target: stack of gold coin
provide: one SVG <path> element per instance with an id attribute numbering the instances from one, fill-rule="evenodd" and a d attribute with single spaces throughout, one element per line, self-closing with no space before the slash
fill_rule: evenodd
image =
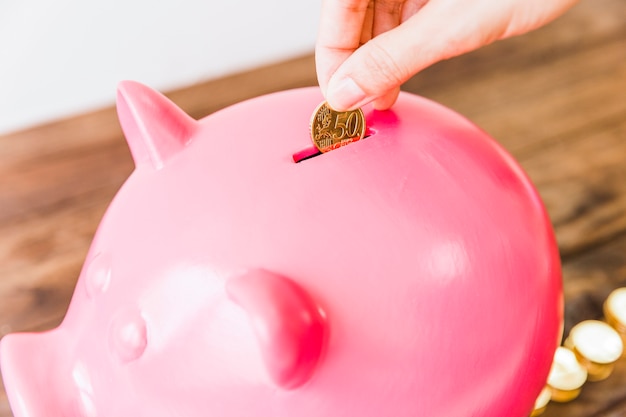
<path id="1" fill-rule="evenodd" d="M 315 110 L 312 116 L 310 125 L 311 133 L 311 137 L 318 150 L 323 153 L 340 147 L 359 140 L 364 137 L 366 129 L 365 118 L 363 113 L 360 108 L 352 111 L 340 112 L 333 110 L 326 102 L 322 102 Z"/>
<path id="2" fill-rule="evenodd" d="M 579 362 L 574 352 L 566 347 L 558 347 L 555 353 L 553 363 L 549 375 L 547 383 L 551 391 L 551 400 L 559 402 L 567 402 L 576 398 L 580 393 L 581 389 L 587 378 L 587 370 Z"/>
<path id="3" fill-rule="evenodd" d="M 611 374 L 615 362 L 621 357 L 623 350 L 623 344 L 619 335 L 616 330 L 606 323 L 595 320 L 586 320 L 573 327 L 564 345 L 574 351 L 579 361 L 588 370 L 588 379 L 591 381 L 597 381 L 605 379 Z"/>
<path id="4" fill-rule="evenodd" d="M 604 313 L 606 322 L 591 320 L 584 321 L 573 327 L 564 343 L 565 347 L 559 347 L 555 353 L 554 360 L 546 386 L 537 399 L 531 417 L 540 416 L 547 407 L 546 397 L 548 392 L 551 400 L 558 402 L 566 402 L 575 399 L 580 393 L 582 387 L 586 380 L 597 381 L 607 378 L 611 373 L 617 360 L 624 354 L 626 343 L 626 288 L 621 288 L 612 292 L 603 305 Z"/>

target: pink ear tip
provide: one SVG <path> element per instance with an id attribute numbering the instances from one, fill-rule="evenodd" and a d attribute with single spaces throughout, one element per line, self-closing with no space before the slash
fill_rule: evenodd
<path id="1" fill-rule="evenodd" d="M 123 80 L 118 83 L 117 90 L 117 97 L 118 105 L 121 100 L 126 99 L 135 95 L 137 91 L 144 89 L 148 89 L 148 87 L 142 84 L 135 81 L 129 80 Z"/>
<path id="2" fill-rule="evenodd" d="M 243 275 L 230 279 L 227 285 L 228 295 L 248 313 L 260 346 L 267 370 L 275 384 L 285 389 L 295 389 L 310 379 L 321 356 L 327 332 L 327 324 L 321 309 L 304 289 L 290 279 L 262 270 L 253 270 Z"/>
<path id="3" fill-rule="evenodd" d="M 123 80 L 118 83 L 117 91 L 130 91 L 138 89 L 149 89 L 149 87 L 139 82 L 132 80 Z"/>
<path id="4" fill-rule="evenodd" d="M 157 169 L 162 168 L 168 159 L 181 151 L 191 139 L 196 125 L 195 121 L 165 96 L 149 87 L 134 81 L 123 81 L 118 84 L 117 99 L 117 106 L 120 123 L 127 140 L 136 165 L 148 163 Z"/>

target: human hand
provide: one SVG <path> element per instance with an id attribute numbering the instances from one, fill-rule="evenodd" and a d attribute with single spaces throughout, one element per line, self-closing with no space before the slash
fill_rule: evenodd
<path id="1" fill-rule="evenodd" d="M 319 33 L 316 46 L 316 63 L 319 84 L 330 106 L 339 111 L 357 108 L 371 101 L 376 109 L 388 109 L 396 100 L 402 83 L 421 70 L 435 62 L 465 53 L 497 40 L 528 32 L 552 20 L 574 4 L 577 0 L 323 0 Z"/>

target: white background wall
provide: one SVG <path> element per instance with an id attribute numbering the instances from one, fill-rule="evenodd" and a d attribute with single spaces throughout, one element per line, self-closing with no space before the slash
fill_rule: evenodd
<path id="1" fill-rule="evenodd" d="M 54 119 L 113 104 L 117 82 L 123 79 L 134 79 L 161 90 L 176 88 L 313 51 L 321 0 L 0 0 L 0 134 L 37 124 Z"/>

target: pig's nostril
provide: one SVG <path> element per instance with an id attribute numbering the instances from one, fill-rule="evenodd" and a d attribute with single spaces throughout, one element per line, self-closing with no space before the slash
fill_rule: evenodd
<path id="1" fill-rule="evenodd" d="M 92 395 L 93 393 L 93 388 L 90 376 L 86 366 L 82 362 L 77 362 L 72 371 L 72 378 L 74 382 L 76 390 L 74 392 L 76 393 L 73 399 L 72 410 L 73 414 L 79 417 L 97 417 L 97 414 Z"/>
<path id="2" fill-rule="evenodd" d="M 74 399 L 71 413 L 72 417 L 98 417 L 97 411 L 94 403 L 91 396 L 86 392 L 80 390 Z"/>
<path id="3" fill-rule="evenodd" d="M 111 277 L 111 263 L 110 256 L 105 253 L 99 253 L 89 261 L 86 272 L 85 278 L 85 287 L 88 297 L 94 297 L 98 294 L 106 291 L 109 285 Z"/>

